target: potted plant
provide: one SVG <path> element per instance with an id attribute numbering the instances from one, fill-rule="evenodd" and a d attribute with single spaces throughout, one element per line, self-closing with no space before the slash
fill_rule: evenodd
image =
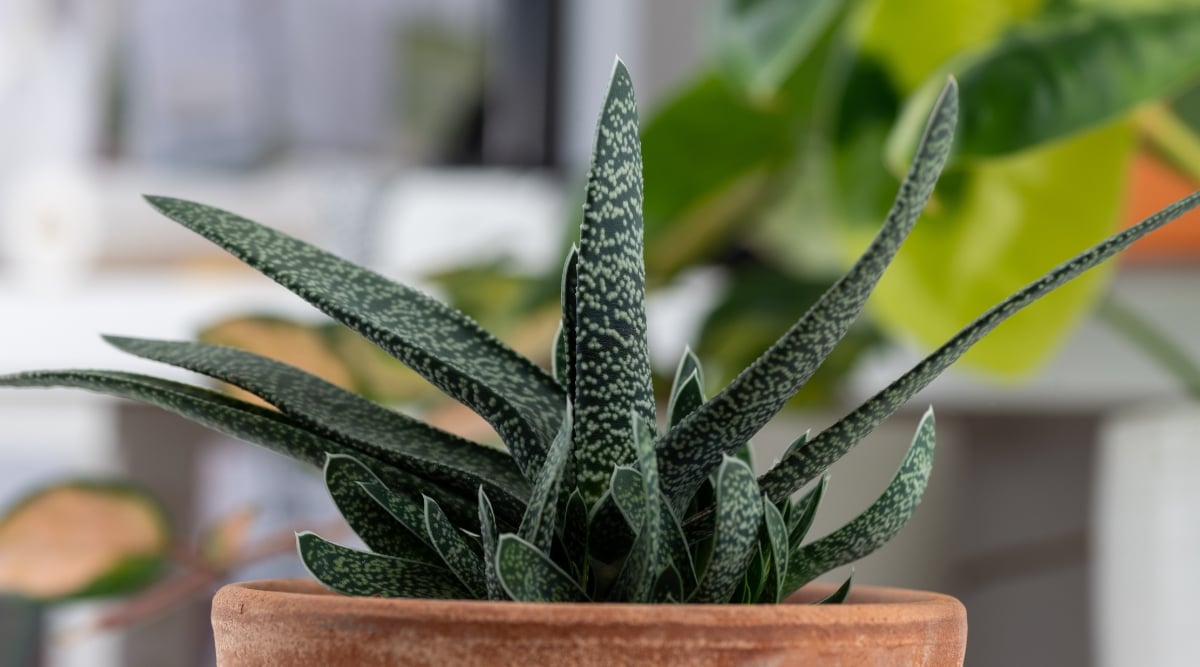
<path id="1" fill-rule="evenodd" d="M 998 304 L 878 394 L 814 438 L 802 434 L 771 470 L 757 479 L 745 459 L 748 442 L 807 380 L 858 316 L 875 284 L 922 211 L 950 151 L 957 115 L 957 89 L 952 79 L 939 96 L 887 220 L 863 255 L 796 324 L 728 385 L 707 399 L 699 361 L 687 350 L 681 357 L 661 430 L 658 425 L 646 346 L 641 225 L 642 181 L 636 110 L 630 77 L 618 60 L 600 116 L 579 244 L 569 253 L 563 273 L 563 316 L 549 373 L 512 351 L 460 313 L 418 292 L 267 227 L 201 204 L 160 197 L 148 199 L 162 213 L 216 243 L 354 330 L 487 419 L 503 440 L 506 452 L 449 435 L 292 367 L 245 351 L 203 344 L 109 337 L 123 351 L 207 375 L 250 392 L 274 407 L 266 408 L 207 389 L 139 374 L 89 370 L 28 372 L 0 378 L 3 387 L 77 387 L 143 401 L 323 468 L 326 484 L 342 515 L 371 551 L 355 551 L 306 532 L 297 536 L 299 554 L 317 582 L 273 581 L 227 586 L 214 600 L 213 617 L 219 664 L 802 664 L 960 665 L 965 647 L 965 611 L 953 598 L 924 592 L 805 586 L 820 575 L 874 551 L 898 531 L 916 509 L 931 471 L 934 442 L 933 413 L 926 413 L 895 477 L 872 505 L 845 526 L 814 542 L 805 538 L 825 486 L 823 472 L 1001 321 L 1199 203 L 1195 194 L 1082 253 Z M 847 604 L 814 606 L 797 603 L 817 600 Z"/>

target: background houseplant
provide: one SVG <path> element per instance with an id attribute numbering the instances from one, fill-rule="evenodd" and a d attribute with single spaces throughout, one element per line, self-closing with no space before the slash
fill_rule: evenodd
<path id="1" fill-rule="evenodd" d="M 350 524 L 378 554 L 350 551 L 307 533 L 299 537 L 302 558 L 320 581 L 342 592 L 423 597 L 506 597 L 520 600 L 715 601 L 776 600 L 823 571 L 865 555 L 895 533 L 915 508 L 931 467 L 932 419 L 924 420 L 899 473 L 876 503 L 845 527 L 816 542 L 800 545 L 822 484 L 796 502 L 789 499 L 1008 316 L 1196 205 L 1194 195 L 1069 261 L 991 309 L 925 360 L 838 423 L 811 440 L 803 436 L 773 469 L 758 480 L 735 455 L 811 374 L 857 316 L 874 285 L 921 212 L 949 152 L 957 110 L 956 88 L 950 84 L 942 94 L 885 226 L 853 268 L 747 371 L 706 402 L 695 357 L 685 353 L 672 395 L 668 430 L 657 435 L 642 312 L 641 185 L 636 116 L 628 75 L 619 64 L 602 113 L 579 252 L 570 255 L 564 273 L 564 325 L 558 340 L 553 378 L 482 332 L 471 321 L 426 297 L 273 230 L 224 212 L 178 200 L 150 198 L 160 211 L 219 244 L 392 353 L 489 420 L 504 440 L 511 456 L 451 437 L 282 364 L 239 351 L 196 344 L 113 338 L 109 342 L 129 352 L 214 376 L 257 394 L 281 411 L 266 410 L 216 393 L 146 376 L 104 371 L 36 372 L 2 378 L 8 386 L 77 386 L 149 402 L 312 463 L 324 463 L 331 492 Z M 478 533 L 460 529 L 479 520 Z"/>

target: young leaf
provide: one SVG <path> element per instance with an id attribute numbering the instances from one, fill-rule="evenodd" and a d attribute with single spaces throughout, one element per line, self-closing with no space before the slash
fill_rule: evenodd
<path id="1" fill-rule="evenodd" d="M 902 376 L 772 468 L 759 480 L 762 487 L 775 501 L 784 498 L 823 472 L 959 358 L 973 345 L 1004 321 L 1042 296 L 1123 250 L 1139 238 L 1177 218 L 1200 204 L 1200 191 L 1182 199 L 1135 225 L 1115 234 L 1057 267 L 990 309 Z"/>
<path id="2" fill-rule="evenodd" d="M 640 472 L 619 466 L 614 470 L 610 490 L 612 497 L 637 534 L 633 546 L 622 568 L 613 591 L 613 598 L 621 601 L 644 602 L 653 599 L 655 584 L 661 572 L 670 563 L 663 548 L 663 520 L 653 439 L 653 423 L 633 415 L 634 435 Z M 629 482 L 641 484 L 631 488 Z"/>
<path id="3" fill-rule="evenodd" d="M 851 574 L 839 588 L 829 595 L 814 604 L 842 604 L 846 599 L 850 591 L 853 575 Z"/>
<path id="4" fill-rule="evenodd" d="M 504 533 L 499 540 L 496 566 L 502 586 L 512 600 L 527 602 L 573 602 L 584 601 L 588 598 L 578 584 L 543 552 L 516 535 Z"/>
<path id="5" fill-rule="evenodd" d="M 482 561 L 469 544 L 466 538 L 449 520 L 435 501 L 425 495 L 424 500 L 424 528 L 431 544 L 440 556 L 445 565 L 476 598 L 487 598 L 487 588 Z"/>
<path id="6" fill-rule="evenodd" d="M 399 521 L 379 504 L 362 486 L 361 482 L 379 481 L 368 468 L 351 455 L 332 454 L 327 457 L 324 473 L 326 487 L 339 512 L 359 538 L 375 553 L 436 565 L 442 564 L 439 555 L 430 548 L 427 537 Z"/>
<path id="7" fill-rule="evenodd" d="M 789 565 L 789 540 L 787 526 L 783 515 L 778 508 L 769 498 L 764 495 L 763 500 L 764 510 L 763 523 L 770 561 L 770 569 L 761 601 L 776 603 L 782 600 L 784 595 L 784 581 Z"/>
<path id="8" fill-rule="evenodd" d="M 690 601 L 700 603 L 726 603 L 743 582 L 749 559 L 755 554 L 763 512 L 761 497 L 753 473 L 745 463 L 735 458 L 726 456 L 717 474 L 716 492 L 717 496 L 713 552 L 707 569 Z"/>
<path id="9" fill-rule="evenodd" d="M 561 428 L 547 454 L 543 467 L 538 477 L 525 514 L 522 519 L 518 533 L 520 537 L 544 552 L 550 552 L 557 522 L 556 514 L 559 504 L 559 497 L 564 485 L 564 473 L 566 469 L 571 448 L 572 422 L 572 410 L 568 400 Z"/>
<path id="10" fill-rule="evenodd" d="M 565 509 L 562 524 L 562 543 L 565 550 L 568 563 L 573 567 L 573 572 L 578 580 L 585 585 L 588 566 L 588 554 L 587 550 L 589 526 L 587 508 L 577 487 L 572 492 L 568 498 Z"/>
<path id="11" fill-rule="evenodd" d="M 882 228 L 860 258 L 792 328 L 717 395 L 659 439 L 658 450 L 664 490 L 677 508 L 687 501 L 703 479 L 720 463 L 721 458 L 746 442 L 773 417 L 814 372 L 859 315 L 874 286 L 921 213 L 949 153 L 957 115 L 957 90 L 951 79 L 935 105 L 918 152 Z"/>
<path id="12" fill-rule="evenodd" d="M 481 415 L 497 430 L 528 479 L 535 474 L 559 424 L 554 422 L 565 395 L 552 376 L 484 331 L 470 318 L 423 294 L 275 230 L 230 213 L 196 203 L 164 197 L 146 197 L 163 214 L 213 242 L 363 336 L 415 370 L 433 384 Z"/>
<path id="13" fill-rule="evenodd" d="M 520 504 L 528 497 L 528 484 L 508 454 L 458 437 L 391 410 L 295 367 L 242 350 L 193 342 L 175 342 L 105 336 L 105 340 L 117 348 L 134 355 L 191 370 L 239 387 L 260 397 L 310 430 L 382 460 L 468 493 L 472 492 L 483 482 L 494 495 L 502 495 Z"/>
<path id="14" fill-rule="evenodd" d="M 789 547 L 793 550 L 797 549 L 807 535 L 815 519 L 815 515 L 828 482 L 828 476 L 823 476 L 816 485 L 793 503 L 792 508 L 792 523 L 788 525 Z"/>
<path id="15" fill-rule="evenodd" d="M 329 542 L 310 532 L 297 533 L 298 552 L 304 565 L 315 579 L 332 590 L 348 595 L 396 597 L 430 599 L 460 599 L 473 597 L 448 570 L 417 561 L 357 551 Z"/>
<path id="16" fill-rule="evenodd" d="M 869 555 L 893 537 L 909 520 L 921 500 L 932 469 L 935 437 L 933 411 L 929 410 L 923 417 L 908 451 L 895 475 L 885 490 L 874 503 L 856 518 L 829 535 L 796 550 L 791 559 L 795 564 L 789 570 L 784 591 L 790 593 L 821 574 Z"/>
<path id="17" fill-rule="evenodd" d="M 491 504 L 482 485 L 479 490 L 479 505 L 480 537 L 483 554 L 483 567 L 487 591 L 489 600 L 502 600 L 507 599 L 500 582 L 496 566 L 496 558 L 499 537 Z"/>
<path id="18" fill-rule="evenodd" d="M 575 429 L 574 456 L 580 490 L 590 505 L 599 499 L 614 465 L 631 463 L 636 459 L 629 410 L 649 421 L 656 417 L 646 333 L 642 223 L 642 179 L 638 121 L 631 80 L 623 63 L 616 61 L 598 125 L 592 163 L 589 172 L 579 250 L 577 286 Z"/>

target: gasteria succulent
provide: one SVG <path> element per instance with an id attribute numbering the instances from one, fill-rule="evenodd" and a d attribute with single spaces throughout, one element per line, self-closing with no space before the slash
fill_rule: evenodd
<path id="1" fill-rule="evenodd" d="M 897 473 L 877 501 L 852 521 L 820 540 L 804 541 L 825 486 L 824 471 L 994 327 L 1025 306 L 1196 205 L 1195 194 L 1066 262 L 991 309 L 896 381 L 816 437 L 799 437 L 770 471 L 756 479 L 748 462 L 747 443 L 809 378 L 861 312 L 873 287 L 919 216 L 950 151 L 957 113 L 956 83 L 949 81 L 935 105 L 913 161 L 882 229 L 852 268 L 777 341 L 727 386 L 707 400 L 699 361 L 685 349 L 671 390 L 664 431 L 658 428 L 646 338 L 641 222 L 642 180 L 636 109 L 629 73 L 618 60 L 600 116 L 579 244 L 567 257 L 562 284 L 563 322 L 555 343 L 552 374 L 512 351 L 464 315 L 427 296 L 262 225 L 213 208 L 169 198 L 147 198 L 163 214 L 204 236 L 370 340 L 486 419 L 502 438 L 506 452 L 450 435 L 285 364 L 235 349 L 196 343 L 108 337 L 110 343 L 127 352 L 210 376 L 255 394 L 278 410 L 256 406 L 207 389 L 126 372 L 85 370 L 29 372 L 0 378 L 0 385 L 23 387 L 73 386 L 151 403 L 224 432 L 318 466 L 340 511 L 371 552 L 348 549 L 308 532 L 298 535 L 299 554 L 315 578 L 336 591 L 355 595 L 548 601 L 695 602 L 776 602 L 823 573 L 869 554 L 899 532 L 919 503 L 932 469 L 934 417 L 926 412 Z"/>

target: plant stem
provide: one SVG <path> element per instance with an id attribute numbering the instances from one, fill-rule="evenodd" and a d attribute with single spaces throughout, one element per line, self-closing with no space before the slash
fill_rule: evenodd
<path id="1" fill-rule="evenodd" d="M 1155 363 L 1168 375 L 1181 385 L 1191 398 L 1200 400 L 1200 368 L 1185 350 L 1165 335 L 1160 328 L 1154 325 L 1141 315 L 1119 303 L 1110 296 L 1101 300 L 1096 311 L 1099 318 Z"/>

